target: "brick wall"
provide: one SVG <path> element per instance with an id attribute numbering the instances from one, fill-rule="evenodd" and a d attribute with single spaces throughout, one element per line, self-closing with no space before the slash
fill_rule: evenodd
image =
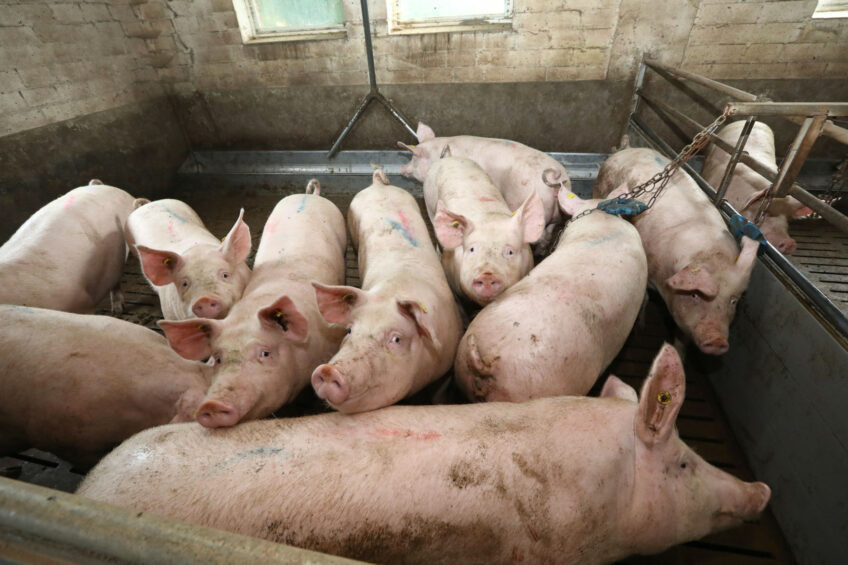
<path id="1" fill-rule="evenodd" d="M 766 1 L 660 0 L 516 0 L 513 31 L 387 36 L 385 4 L 382 0 L 370 1 L 377 78 L 380 84 L 542 82 L 631 79 L 643 52 L 667 63 L 720 79 L 747 78 L 834 78 L 848 75 L 848 23 L 844 20 L 810 20 L 816 0 Z M 177 95 L 254 87 L 367 85 L 367 70 L 358 0 L 345 0 L 347 39 L 243 46 L 231 0 L 76 0 L 62 1 L 6 0 L 0 11 L 0 136 L 153 97 L 165 92 Z"/>

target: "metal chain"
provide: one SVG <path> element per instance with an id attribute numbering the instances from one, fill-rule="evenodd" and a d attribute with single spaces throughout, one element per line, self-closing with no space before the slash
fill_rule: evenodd
<path id="1" fill-rule="evenodd" d="M 823 196 L 822 199 L 829 204 L 830 204 L 842 195 L 848 187 L 848 154 L 837 166 L 836 169 L 831 178 L 831 181 L 827 191 Z"/>
<path id="2" fill-rule="evenodd" d="M 730 110 L 727 106 L 722 114 L 716 118 L 713 122 L 695 135 L 690 143 L 684 147 L 676 157 L 665 166 L 663 170 L 659 172 L 649 179 L 619 196 L 620 199 L 635 198 L 647 193 L 651 196 L 645 203 L 648 209 L 652 207 L 655 202 L 667 185 L 670 179 L 677 171 L 683 165 L 709 143 L 710 138 L 727 119 L 730 114 Z M 593 212 L 599 208 L 595 207 L 583 211 L 570 219 L 569 223 Z"/>

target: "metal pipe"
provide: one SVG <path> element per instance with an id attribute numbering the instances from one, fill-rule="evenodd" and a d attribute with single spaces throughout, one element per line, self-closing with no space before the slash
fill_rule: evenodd
<path id="1" fill-rule="evenodd" d="M 381 93 L 377 92 L 375 96 L 378 101 L 383 104 L 394 117 L 400 121 L 410 134 L 417 138 L 417 133 L 408 122 L 408 121 L 399 110 L 394 107 L 390 100 L 384 97 Z"/>
<path id="2" fill-rule="evenodd" d="M 711 114 L 716 115 L 720 114 L 722 110 L 719 106 L 710 101 L 693 89 L 689 87 L 686 83 L 662 69 L 655 68 L 654 71 L 672 85 L 692 99 L 696 103 Z"/>
<path id="3" fill-rule="evenodd" d="M 830 117 L 848 116 L 848 103 L 828 102 L 815 102 L 811 103 L 797 102 L 728 102 L 726 106 L 731 116 L 744 115 L 775 116 L 805 116 L 824 115 Z"/>
<path id="4" fill-rule="evenodd" d="M 656 70 L 661 69 L 672 75 L 687 79 L 722 93 L 728 95 L 737 100 L 754 102 L 760 99 L 755 95 L 696 74 L 674 68 L 654 60 L 646 60 L 645 63 Z"/>
<path id="5" fill-rule="evenodd" d="M 743 151 L 754 125 L 756 121 L 756 116 L 749 116 L 743 128 L 740 136 L 737 140 L 736 145 L 730 155 L 730 159 L 717 191 L 714 202 L 719 203 L 724 197 L 731 181 L 733 173 Z"/>
<path id="6" fill-rule="evenodd" d="M 824 322 L 834 331 L 843 337 L 848 337 L 848 317 L 838 308 L 814 285 L 782 254 L 769 243 L 765 241 L 763 253 L 769 261 L 762 261 L 772 272 L 789 280 L 799 290 L 798 295 L 807 306 Z M 634 129 L 658 150 L 673 159 L 676 155 L 671 147 L 654 134 L 638 116 L 633 116 L 631 120 Z M 716 193 L 708 183 L 687 164 L 682 165 L 709 198 L 713 199 Z M 726 200 L 722 200 L 719 209 L 726 218 L 738 213 Z"/>
<path id="7" fill-rule="evenodd" d="M 848 129 L 847 129 L 834 125 L 832 121 L 829 120 L 825 122 L 822 134 L 831 138 L 843 144 L 848 145 Z M 791 116 L 786 116 L 786 119 L 799 124 L 803 123 L 804 118 L 802 118 Z"/>
<path id="8" fill-rule="evenodd" d="M 815 117 L 807 119 L 799 130 L 787 155 L 782 162 L 777 178 L 774 183 L 773 193 L 778 197 L 785 197 L 794 182 L 812 147 L 820 133 L 826 116 L 819 115 Z"/>
<path id="9" fill-rule="evenodd" d="M 377 87 L 372 42 L 370 32 L 370 18 L 367 4 L 367 0 L 361 0 L 361 9 L 363 21 L 363 29 L 365 38 L 366 50 L 366 54 L 368 67 L 370 86 L 372 91 L 376 91 Z"/>
<path id="10" fill-rule="evenodd" d="M 359 562 L 167 518 L 118 507 L 78 496 L 6 478 L 0 477 L 0 546 L 8 551 L 10 547 L 29 558 L 31 562 L 53 562 L 57 558 L 79 563 L 173 563 L 206 565 L 240 563 L 268 563 L 345 565 Z"/>
<path id="11" fill-rule="evenodd" d="M 342 142 L 352 129 L 355 124 L 370 103 L 374 98 L 374 92 L 369 92 L 362 101 L 352 117 L 332 146 L 327 155 L 328 159 L 333 157 L 339 149 Z"/>
<path id="12" fill-rule="evenodd" d="M 669 116 L 656 108 L 653 101 L 647 97 L 643 97 L 643 101 L 650 107 L 670 130 L 674 133 L 683 141 L 684 145 L 688 144 L 691 140 L 691 136 L 687 135 Z"/>

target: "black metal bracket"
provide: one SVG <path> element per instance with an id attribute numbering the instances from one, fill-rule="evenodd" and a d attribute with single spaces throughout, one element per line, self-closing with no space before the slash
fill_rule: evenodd
<path id="1" fill-rule="evenodd" d="M 416 137 L 416 132 L 399 110 L 394 107 L 391 102 L 380 93 L 376 82 L 373 49 L 371 39 L 369 15 L 367 0 L 361 0 L 361 7 L 370 85 L 370 91 L 362 101 L 353 116 L 340 134 L 327 154 L 329 160 L 337 153 L 342 142 L 350 132 L 357 121 L 371 102 L 376 100 L 385 106 L 388 110 L 412 135 Z"/>

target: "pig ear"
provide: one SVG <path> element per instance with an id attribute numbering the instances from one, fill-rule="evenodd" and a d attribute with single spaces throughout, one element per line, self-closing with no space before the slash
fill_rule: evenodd
<path id="1" fill-rule="evenodd" d="M 372 184 L 376 184 L 389 185 L 390 183 L 388 179 L 386 174 L 383 169 L 375 169 L 372 178 Z"/>
<path id="2" fill-rule="evenodd" d="M 534 243 L 542 236 L 545 226 L 545 219 L 543 206 L 536 190 L 534 189 L 524 202 L 513 214 L 515 220 L 521 228 L 523 232 L 523 241 L 526 243 Z"/>
<path id="3" fill-rule="evenodd" d="M 359 289 L 349 286 L 331 286 L 312 281 L 312 285 L 315 289 L 319 312 L 326 321 L 330 323 L 345 324 L 349 323 L 351 310 L 356 306 L 363 304 L 367 298 L 367 294 Z"/>
<path id="4" fill-rule="evenodd" d="M 649 448 L 664 443 L 672 436 L 679 411 L 685 396 L 685 376 L 682 363 L 678 354 L 674 347 L 666 343 L 662 347 L 654 360 L 641 392 L 639 403 L 639 411 L 635 425 L 637 437 Z"/>
<path id="5" fill-rule="evenodd" d="M 638 399 L 637 394 L 634 388 L 624 382 L 614 375 L 610 375 L 607 379 L 601 391 L 600 396 L 601 397 L 619 398 L 637 403 Z"/>
<path id="6" fill-rule="evenodd" d="M 440 200 L 437 204 L 437 210 L 433 222 L 436 237 L 443 249 L 450 250 L 454 249 L 462 244 L 464 237 L 471 233 L 474 228 L 473 222 L 462 215 L 453 213 L 446 209 Z"/>
<path id="7" fill-rule="evenodd" d="M 585 202 L 574 193 L 566 190 L 560 190 L 557 196 L 559 206 L 562 211 L 571 216 L 574 216 L 584 208 Z"/>
<path id="8" fill-rule="evenodd" d="M 409 151 L 416 157 L 421 157 L 421 149 L 413 145 L 408 145 L 402 142 L 398 141 L 397 144 L 400 147 L 405 149 Z"/>
<path id="9" fill-rule="evenodd" d="M 281 329 L 285 338 L 291 341 L 297 342 L 301 342 L 306 339 L 308 330 L 308 322 L 291 299 L 287 296 L 281 296 L 271 306 L 261 309 L 257 314 L 260 322 L 264 328 L 275 330 Z"/>
<path id="10" fill-rule="evenodd" d="M 220 330 L 215 320 L 200 318 L 177 321 L 159 320 L 158 324 L 165 334 L 172 348 L 182 357 L 192 360 L 201 360 L 211 355 L 211 341 Z"/>
<path id="11" fill-rule="evenodd" d="M 666 282 L 670 289 L 676 292 L 691 292 L 696 291 L 709 299 L 716 297 L 719 291 L 718 284 L 706 268 L 693 264 L 689 264 L 683 269 L 667 279 Z"/>
<path id="12" fill-rule="evenodd" d="M 416 135 L 418 139 L 419 143 L 436 137 L 434 131 L 430 127 L 423 123 L 419 121 L 417 130 Z"/>
<path id="13" fill-rule="evenodd" d="M 244 209 L 242 208 L 239 214 L 238 219 L 225 238 L 220 248 L 222 252 L 228 260 L 236 264 L 240 263 L 246 260 L 251 248 L 251 240 L 249 226 L 243 221 Z"/>
<path id="14" fill-rule="evenodd" d="M 397 302 L 400 313 L 414 321 L 417 327 L 419 336 L 431 342 L 435 348 L 439 348 L 440 344 L 434 334 L 431 318 L 426 307 L 419 301 L 398 299 Z"/>
<path id="15" fill-rule="evenodd" d="M 742 273 L 749 275 L 753 269 L 760 243 L 747 236 L 742 236 L 742 248 L 736 262 L 736 269 L 742 271 Z"/>
<path id="16" fill-rule="evenodd" d="M 177 253 L 168 251 L 152 249 L 141 245 L 136 246 L 137 253 L 140 259 L 142 270 L 145 276 L 153 285 L 162 286 L 169 284 L 175 281 L 175 277 L 174 273 L 183 267 L 183 258 Z"/>
<path id="17" fill-rule="evenodd" d="M 768 188 L 753 193 L 746 202 L 742 209 L 744 210 L 765 196 L 768 190 Z"/>

